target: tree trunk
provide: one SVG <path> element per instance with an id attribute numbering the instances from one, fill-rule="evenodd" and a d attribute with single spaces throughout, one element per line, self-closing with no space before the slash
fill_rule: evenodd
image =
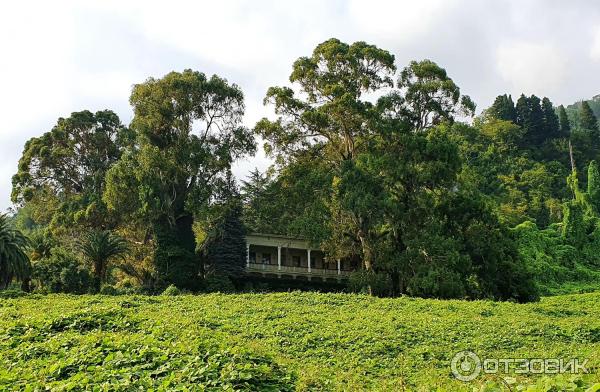
<path id="1" fill-rule="evenodd" d="M 363 255 L 363 264 L 365 271 L 370 275 L 373 271 L 373 265 L 374 259 L 372 250 L 371 245 L 365 235 L 361 231 L 358 236 L 360 241 Z M 372 287 L 369 282 L 367 289 L 369 295 L 373 295 Z"/>

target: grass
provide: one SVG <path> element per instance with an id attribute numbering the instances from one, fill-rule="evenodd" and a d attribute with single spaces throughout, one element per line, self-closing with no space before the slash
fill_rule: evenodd
<path id="1" fill-rule="evenodd" d="M 526 304 L 430 300 L 406 298 L 382 299 L 358 295 L 303 293 L 270 294 L 149 296 L 35 295 L 0 299 L 0 390 L 237 390 L 351 390 L 425 390 L 430 391 L 523 390 L 528 384 L 531 391 L 561 390 L 600 391 L 597 367 L 600 357 L 600 292 L 544 298 L 540 303 Z M 456 380 L 449 369 L 454 354 L 462 350 L 471 350 L 483 358 L 586 358 L 592 374 L 547 376 L 531 375 L 483 375 L 468 383 Z"/>

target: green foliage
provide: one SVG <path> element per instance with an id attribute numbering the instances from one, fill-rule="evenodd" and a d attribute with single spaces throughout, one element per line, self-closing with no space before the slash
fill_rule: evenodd
<path id="1" fill-rule="evenodd" d="M 397 86 L 403 94 L 402 103 L 404 107 L 402 109 L 415 130 L 420 131 L 445 121 L 453 121 L 455 116 L 462 116 L 471 117 L 475 111 L 475 105 L 470 97 L 460 94 L 460 89 L 448 75 L 445 70 L 429 59 L 418 62 L 413 61 L 401 71 Z"/>
<path id="2" fill-rule="evenodd" d="M 18 171 L 13 177 L 12 201 L 21 204 L 26 203 L 33 204 L 34 210 L 46 209 L 37 213 L 40 224 L 51 224 L 54 228 L 73 229 L 73 225 L 80 225 L 98 228 L 113 225 L 101 199 L 105 186 L 105 174 L 119 158 L 123 149 L 129 142 L 128 130 L 122 125 L 117 115 L 109 110 L 92 113 L 88 111 L 74 112 L 67 118 L 60 118 L 52 130 L 39 137 L 34 137 L 27 142 L 19 162 Z"/>
<path id="3" fill-rule="evenodd" d="M 516 124 L 516 112 L 514 103 L 512 99 L 511 95 L 504 94 L 496 97 L 491 107 L 487 110 L 488 114 L 494 118 L 499 120 L 510 121 Z"/>
<path id="4" fill-rule="evenodd" d="M 202 289 L 206 292 L 211 292 L 232 293 L 236 292 L 236 288 L 232 280 L 237 277 L 232 277 L 222 274 L 216 273 L 208 276 L 204 279 Z M 236 280 L 239 280 L 239 276 L 237 278 Z"/>
<path id="5" fill-rule="evenodd" d="M 255 143 L 251 134 L 241 123 L 244 112 L 243 94 L 237 85 L 231 84 L 215 75 L 209 79 L 202 73 L 186 69 L 183 73 L 172 72 L 159 79 L 150 78 L 146 82 L 134 86 L 130 100 L 134 110 L 134 116 L 131 126 L 136 135 L 136 148 L 131 150 L 107 173 L 107 188 L 103 198 L 112 212 L 122 214 L 152 227 L 155 240 L 154 262 L 160 285 L 174 284 L 185 289 L 196 289 L 198 282 L 198 261 L 194 253 L 196 246 L 192 227 L 195 214 L 205 210 L 234 160 L 255 151 Z"/>
<path id="6" fill-rule="evenodd" d="M 4 289 L 9 285 L 13 278 L 20 280 L 25 280 L 29 278 L 31 273 L 31 266 L 29 258 L 26 253 L 26 250 L 29 245 L 28 239 L 19 231 L 13 228 L 7 216 L 0 213 L 0 290 Z"/>
<path id="7" fill-rule="evenodd" d="M 596 214 L 600 214 L 600 172 L 597 165 L 596 161 L 591 161 L 588 166 L 587 191 L 588 198 L 592 208 Z"/>
<path id="8" fill-rule="evenodd" d="M 191 216 L 184 219 L 180 219 L 175 229 L 165 222 L 157 222 L 154 228 L 154 232 L 156 240 L 156 245 L 153 258 L 153 262 L 158 276 L 156 284 L 157 284 L 157 290 L 170 284 L 189 290 L 198 290 L 200 283 L 200 262 L 199 257 L 195 252 L 195 240 L 193 234 Z"/>
<path id="9" fill-rule="evenodd" d="M 586 233 L 584 223 L 584 212 L 581 203 L 573 201 L 565 204 L 563 228 L 562 233 L 564 239 L 574 246 L 578 247 L 582 246 L 586 239 Z"/>
<path id="10" fill-rule="evenodd" d="M 348 283 L 348 288 L 353 292 L 365 294 L 371 294 L 379 296 L 389 296 L 392 292 L 392 283 L 389 275 L 385 273 L 376 273 L 372 271 L 356 271 L 351 274 Z"/>
<path id="11" fill-rule="evenodd" d="M 210 274 L 212 273 L 227 276 L 231 278 L 238 278 L 244 273 L 246 261 L 247 252 L 245 236 L 246 232 L 241 220 L 242 208 L 238 202 L 233 201 L 233 204 L 227 207 L 223 217 L 217 223 L 213 233 L 211 233 L 205 245 L 205 252 L 207 263 L 205 273 Z"/>
<path id="12" fill-rule="evenodd" d="M 169 285 L 162 293 L 162 295 L 167 296 L 176 296 L 181 294 L 181 291 L 174 285 Z"/>
<path id="13" fill-rule="evenodd" d="M 565 241 L 561 233 L 555 226 L 544 230 L 539 230 L 533 222 L 525 222 L 513 229 L 520 254 L 528 268 L 533 274 L 542 294 L 547 295 L 565 292 L 577 292 L 583 288 L 596 286 L 600 281 L 600 273 L 588 263 L 594 259 L 585 254 L 589 251 L 597 253 L 593 248 L 597 247 L 598 242 L 591 245 L 582 244 L 578 247 L 573 246 L 571 241 Z"/>
<path id="14" fill-rule="evenodd" d="M 43 292 L 46 292 L 59 293 L 57 292 L 80 294 L 86 293 L 92 291 L 96 286 L 94 276 L 86 266 L 78 261 L 75 256 L 63 249 L 59 248 L 53 248 L 52 255 L 48 258 L 43 258 L 33 262 L 32 277 L 36 284 L 36 289 Z"/>
<path id="15" fill-rule="evenodd" d="M 514 390 L 551 391 L 584 390 L 598 382 L 597 373 L 572 375 L 498 374 L 491 378 L 481 376 L 467 383 L 454 379 L 449 365 L 454 354 L 463 350 L 473 351 L 482 358 L 569 358 L 589 359 L 587 366 L 593 372 L 598 365 L 597 347 L 600 337 L 600 295 L 596 293 L 545 298 L 541 302 L 529 304 L 498 303 L 487 301 L 443 301 L 408 298 L 384 299 L 360 295 L 303 293 L 293 292 L 276 294 L 173 296 L 103 296 L 31 295 L 0 301 L 0 389 L 12 390 L 45 389 L 171 390 L 324 391 L 392 391 L 397 390 L 476 391 L 501 391 L 497 386 L 506 382 Z"/>
<path id="16" fill-rule="evenodd" d="M 563 105 L 560 105 L 558 110 L 559 124 L 560 133 L 561 137 L 569 137 L 571 132 L 571 127 L 569 118 L 567 113 Z"/>
<path id="17" fill-rule="evenodd" d="M 582 101 L 581 103 L 579 115 L 579 126 L 584 129 L 593 132 L 595 132 L 597 137 L 598 125 L 597 120 L 595 115 L 591 109 L 587 101 Z"/>
<path id="18" fill-rule="evenodd" d="M 106 281 L 109 262 L 122 257 L 128 252 L 129 248 L 126 240 L 108 231 L 91 231 L 84 236 L 78 243 L 78 249 L 87 261 L 89 261 L 92 267 L 92 271 L 99 285 L 101 282 Z"/>

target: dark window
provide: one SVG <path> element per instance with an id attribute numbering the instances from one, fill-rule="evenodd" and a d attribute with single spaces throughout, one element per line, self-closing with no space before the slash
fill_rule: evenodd
<path id="1" fill-rule="evenodd" d="M 301 264 L 301 260 L 300 256 L 292 256 L 292 258 L 293 266 L 300 267 Z"/>
<path id="2" fill-rule="evenodd" d="M 249 261 L 252 263 L 256 263 L 256 252 L 249 252 Z"/>
<path id="3" fill-rule="evenodd" d="M 263 253 L 262 256 L 262 263 L 265 264 L 270 264 L 271 262 L 271 254 L 269 253 Z"/>

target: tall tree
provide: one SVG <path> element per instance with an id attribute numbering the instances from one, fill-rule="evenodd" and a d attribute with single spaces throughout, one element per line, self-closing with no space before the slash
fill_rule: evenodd
<path id="1" fill-rule="evenodd" d="M 597 119 L 590 107 L 587 101 L 582 101 L 581 104 L 579 114 L 580 127 L 593 133 L 594 134 L 598 134 L 598 124 Z"/>
<path id="2" fill-rule="evenodd" d="M 251 133 L 241 124 L 244 111 L 243 94 L 239 87 L 215 75 L 209 79 L 202 73 L 186 69 L 183 73 L 172 72 L 160 79 L 149 78 L 146 82 L 134 86 L 130 100 L 134 110 L 134 116 L 131 127 L 136 134 L 136 147 L 130 150 L 107 174 L 107 189 L 103 196 L 109 207 L 124 213 L 135 210 L 135 216 L 149 223 L 152 227 L 156 245 L 154 261 L 161 285 L 174 284 L 179 288 L 196 289 L 199 283 L 199 262 L 195 253 L 196 244 L 192 226 L 195 213 L 199 213 L 211 200 L 215 188 L 229 170 L 234 160 L 255 151 L 255 143 Z"/>
<path id="3" fill-rule="evenodd" d="M 517 124 L 523 128 L 524 131 L 523 148 L 535 149 L 541 146 L 546 139 L 544 119 L 544 114 L 541 107 L 539 98 L 534 95 L 527 97 L 522 94 L 518 100 L 516 105 L 517 119 Z"/>
<path id="4" fill-rule="evenodd" d="M 516 112 L 514 103 L 512 99 L 511 95 L 504 94 L 497 96 L 489 110 L 489 114 L 496 119 L 514 122 L 516 122 Z"/>
<path id="5" fill-rule="evenodd" d="M 351 46 L 336 39 L 331 39 L 318 45 L 310 57 L 301 57 L 294 63 L 290 81 L 298 84 L 303 94 L 297 95 L 290 87 L 270 87 L 264 102 L 274 103 L 276 113 L 279 117 L 276 121 L 262 120 L 255 126 L 255 131 L 267 141 L 267 151 L 276 154 L 281 162 L 294 158 L 299 159 L 311 149 L 319 149 L 320 159 L 327 161 L 335 178 L 340 178 L 345 170 L 355 167 L 353 161 L 366 147 L 375 132 L 369 125 L 376 113 L 376 109 L 372 103 L 364 99 L 363 95 L 376 91 L 381 88 L 393 86 L 392 74 L 395 70 L 393 54 L 363 42 L 355 42 Z M 369 217 L 364 215 L 364 211 L 354 211 L 354 221 L 359 225 L 354 227 L 351 234 L 363 243 L 362 251 L 365 268 L 370 271 L 373 262 L 367 238 L 365 225 Z M 329 189 L 330 196 L 335 190 L 335 186 Z M 336 208 L 340 205 L 330 204 L 330 207 Z"/>
<path id="6" fill-rule="evenodd" d="M 456 115 L 469 117 L 473 115 L 475 110 L 475 104 L 469 97 L 460 93 L 460 89 L 448 75 L 445 70 L 429 59 L 418 62 L 413 61 L 403 69 L 398 80 L 399 93 L 396 97 L 403 107 L 404 114 L 411 122 L 416 131 L 423 130 L 447 120 L 452 121 Z"/>
<path id="7" fill-rule="evenodd" d="M 560 129 L 559 120 L 554 109 L 551 101 L 545 96 L 542 100 L 542 105 L 543 119 L 545 127 L 545 139 L 551 139 L 560 137 Z"/>
<path id="8" fill-rule="evenodd" d="M 29 259 L 26 253 L 26 249 L 28 246 L 28 240 L 21 232 L 11 227 L 8 217 L 4 214 L 0 214 L 0 290 L 5 288 L 9 285 L 13 278 L 23 281 L 27 281 L 31 273 L 31 267 Z"/>
<path id="9" fill-rule="evenodd" d="M 335 39 L 331 39 L 318 45 L 310 57 L 302 57 L 295 61 L 290 77 L 290 81 L 299 85 L 303 94 L 298 96 L 291 87 L 272 87 L 268 89 L 265 101 L 274 105 L 278 119 L 274 122 L 264 119 L 257 123 L 255 131 L 265 138 L 267 152 L 277 153 L 281 161 L 293 157 L 296 152 L 305 150 L 308 146 L 319 145 L 326 149 L 324 156 L 332 163 L 338 164 L 342 161 L 352 159 L 368 137 L 369 129 L 366 125 L 373 110 L 373 105 L 361 97 L 366 94 L 377 90 L 382 87 L 393 87 L 392 73 L 395 71 L 394 56 L 388 52 L 360 41 L 350 45 Z"/>
<path id="10" fill-rule="evenodd" d="M 246 232 L 242 220 L 242 208 L 240 200 L 230 202 L 216 226 L 208 241 L 206 248 L 206 256 L 208 263 L 208 272 L 227 277 L 234 281 L 238 280 L 244 273 L 246 261 L 246 243 L 245 236 Z"/>
<path id="11" fill-rule="evenodd" d="M 571 132 L 571 128 L 568 116 L 566 111 L 563 105 L 560 105 L 558 109 L 558 113 L 560 128 L 560 133 L 561 137 L 565 138 L 569 137 Z"/>
<path id="12" fill-rule="evenodd" d="M 89 227 L 103 228 L 112 224 L 101 199 L 105 186 L 105 175 L 108 170 L 119 158 L 123 148 L 128 142 L 128 131 L 121 123 L 117 115 L 110 110 L 93 113 L 89 111 L 74 112 L 67 118 L 60 118 L 52 130 L 39 137 L 34 137 L 27 142 L 18 166 L 18 171 L 13 177 L 12 201 L 21 205 L 33 199 L 44 211 L 49 209 L 51 222 L 43 222 L 70 228 L 79 223 Z"/>

